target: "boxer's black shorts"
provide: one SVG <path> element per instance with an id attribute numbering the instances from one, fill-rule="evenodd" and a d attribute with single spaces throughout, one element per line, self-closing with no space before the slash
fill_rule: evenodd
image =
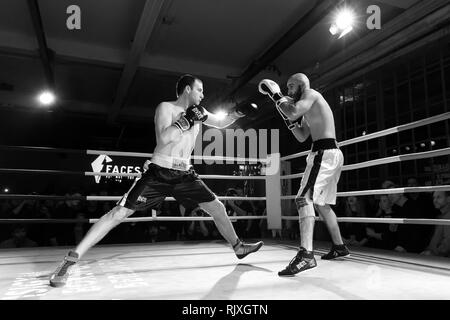
<path id="1" fill-rule="evenodd" d="M 205 202 L 209 202 L 216 199 L 215 195 L 198 176 L 192 168 L 187 171 L 183 171 L 165 168 L 152 163 L 146 172 L 142 174 L 141 178 L 137 178 L 130 189 L 117 204 L 136 211 L 143 210 L 150 208 L 157 210 L 166 197 L 173 197 L 182 205 L 187 208 L 197 207 L 199 203 Z"/>

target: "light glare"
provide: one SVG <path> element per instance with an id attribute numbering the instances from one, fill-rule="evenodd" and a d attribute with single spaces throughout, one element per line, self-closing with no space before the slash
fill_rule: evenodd
<path id="1" fill-rule="evenodd" d="M 55 100 L 55 96 L 52 92 L 48 91 L 44 91 L 39 95 L 39 99 L 40 103 L 44 105 L 48 105 L 53 104 Z"/>

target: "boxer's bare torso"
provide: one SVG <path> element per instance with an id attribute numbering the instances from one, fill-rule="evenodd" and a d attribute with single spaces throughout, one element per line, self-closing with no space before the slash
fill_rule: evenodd
<path id="1" fill-rule="evenodd" d="M 312 89 L 307 89 L 300 100 L 296 103 L 301 103 L 302 101 L 306 101 L 310 104 L 310 108 L 303 116 L 302 126 L 305 125 L 308 125 L 312 140 L 315 141 L 322 139 L 331 138 L 336 139 L 334 118 L 333 114 L 329 105 L 320 93 Z"/>
<path id="2" fill-rule="evenodd" d="M 155 116 L 155 122 L 156 140 L 157 144 L 155 148 L 154 153 L 162 154 L 167 156 L 183 158 L 189 158 L 195 145 L 196 138 L 200 130 L 200 124 L 197 123 L 190 129 L 181 136 L 179 140 L 165 142 L 161 137 L 162 132 L 168 127 L 172 125 L 185 112 L 184 108 L 175 104 L 175 102 L 163 102 L 157 108 Z"/>

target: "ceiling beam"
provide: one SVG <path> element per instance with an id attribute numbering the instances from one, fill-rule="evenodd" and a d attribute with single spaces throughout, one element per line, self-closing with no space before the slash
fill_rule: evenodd
<path id="1" fill-rule="evenodd" d="M 378 2 L 382 3 L 395 7 L 403 9 L 407 9 L 408 8 L 420 0 L 378 0 Z"/>
<path id="2" fill-rule="evenodd" d="M 449 35 L 450 11 L 450 5 L 444 0 L 432 0 L 420 4 L 403 13 L 384 26 L 379 33 L 370 34 L 352 45 L 345 52 L 334 56 L 322 64 L 321 69 L 325 66 L 336 66 L 327 72 L 319 73 L 319 77 L 312 82 L 313 88 L 329 90 L 361 76 L 425 45 Z M 268 120 L 274 116 L 270 109 L 263 107 L 259 118 L 252 123 L 256 126 Z M 263 102 L 260 106 L 266 106 Z"/>
<path id="3" fill-rule="evenodd" d="M 226 99 L 233 95 L 248 82 L 277 58 L 287 49 L 310 30 L 326 16 L 344 1 L 342 0 L 324 0 L 322 1 L 317 1 L 317 4 L 309 11 L 273 45 L 259 58 L 251 63 L 239 78 L 233 81 L 230 88 L 222 98 Z"/>
<path id="4" fill-rule="evenodd" d="M 52 38 L 48 37 L 48 41 L 52 43 L 52 49 L 55 53 L 53 64 L 71 62 L 122 70 L 125 64 L 127 51 L 121 48 L 111 48 L 100 44 L 84 43 L 71 40 Z M 237 68 L 233 68 L 229 66 L 214 64 L 207 62 L 198 60 L 194 61 L 177 57 L 172 57 L 165 55 L 152 55 L 147 52 L 143 53 L 139 66 L 139 70 L 168 74 L 170 73 L 179 75 L 180 70 L 188 70 L 203 78 L 225 81 L 227 75 L 242 72 Z M 33 47 L 29 45 L 34 39 L 27 36 L 21 33 L 0 30 L 0 55 L 17 56 L 34 58 L 39 57 Z"/>
<path id="5" fill-rule="evenodd" d="M 119 83 L 114 101 L 107 122 L 114 123 L 120 111 L 124 105 L 130 88 L 138 68 L 140 62 L 148 41 L 155 27 L 156 22 L 163 6 L 164 0 L 146 0 L 140 19 L 129 56 L 125 64 Z"/>
<path id="6" fill-rule="evenodd" d="M 28 6 L 37 40 L 38 41 L 39 51 L 40 58 L 44 68 L 45 77 L 49 88 L 54 89 L 55 85 L 55 81 L 54 74 L 51 62 L 52 58 L 50 54 L 51 52 L 47 45 L 45 33 L 43 27 L 41 16 L 37 0 L 27 0 Z"/>

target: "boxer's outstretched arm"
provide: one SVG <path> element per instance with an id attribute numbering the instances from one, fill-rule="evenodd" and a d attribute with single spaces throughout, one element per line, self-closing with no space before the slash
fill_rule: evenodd
<path id="1" fill-rule="evenodd" d="M 170 111 L 171 109 L 167 106 L 165 102 L 161 102 L 163 103 L 159 104 L 156 110 L 154 119 L 155 123 L 155 127 L 157 142 L 161 141 L 160 142 L 164 144 L 167 144 L 171 142 L 180 140 L 182 134 L 178 128 L 172 124 L 172 115 Z"/>
<path id="2" fill-rule="evenodd" d="M 234 123 L 238 118 L 239 117 L 235 117 L 233 113 L 231 113 L 225 116 L 225 117 L 214 114 L 207 111 L 206 113 L 208 117 L 204 123 L 206 125 L 210 127 L 219 128 L 217 129 L 222 129 L 227 127 Z"/>

